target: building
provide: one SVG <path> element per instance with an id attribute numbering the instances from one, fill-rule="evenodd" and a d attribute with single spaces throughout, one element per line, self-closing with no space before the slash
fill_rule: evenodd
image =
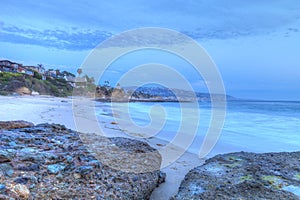
<path id="1" fill-rule="evenodd" d="M 22 73 L 25 74 L 26 73 L 26 69 L 23 67 L 18 67 L 17 70 L 18 73 Z"/>
<path id="2" fill-rule="evenodd" d="M 55 70 L 49 70 L 45 72 L 45 75 L 50 78 L 57 78 L 57 71 Z"/>
<path id="3" fill-rule="evenodd" d="M 18 68 L 23 66 L 22 65 L 22 64 L 17 63 L 9 61 L 10 60 L 0 60 L 0 69 L 1 71 L 10 72 L 18 72 Z"/>
<path id="4" fill-rule="evenodd" d="M 39 66 L 24 66 L 27 70 L 31 70 L 40 74 L 43 75 L 45 74 L 45 68 L 41 66 L 43 65 L 37 65 Z"/>

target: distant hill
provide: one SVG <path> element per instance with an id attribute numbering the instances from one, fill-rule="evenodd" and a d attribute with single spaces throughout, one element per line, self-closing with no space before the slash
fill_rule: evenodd
<path id="1" fill-rule="evenodd" d="M 211 97 L 209 93 L 205 93 L 189 91 L 178 89 L 171 89 L 164 87 L 150 87 L 146 86 L 148 87 L 126 87 L 123 89 L 127 92 L 133 92 L 133 96 L 143 96 L 143 95 L 150 98 L 153 97 L 160 97 L 168 99 L 174 99 L 185 100 L 190 101 L 188 100 L 193 100 L 196 94 L 197 101 L 198 100 L 208 101 L 212 98 Z M 217 99 L 221 99 L 225 96 L 218 94 L 212 94 L 213 98 Z M 229 95 L 226 95 L 226 99 L 229 100 L 235 100 L 236 98 Z"/>

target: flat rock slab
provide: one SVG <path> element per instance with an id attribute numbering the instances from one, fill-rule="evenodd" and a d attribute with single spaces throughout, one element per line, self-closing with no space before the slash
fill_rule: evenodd
<path id="1" fill-rule="evenodd" d="M 276 199 L 300 199 L 300 152 L 269 153 L 259 154 L 252 153 L 240 152 L 238 153 L 234 153 L 219 155 L 207 160 L 204 165 L 194 168 L 187 174 L 182 182 L 178 192 L 172 199 L 186 199 L 190 200 L 195 199 Z"/>
<path id="2" fill-rule="evenodd" d="M 77 132 L 67 129 L 63 126 L 55 124 L 42 124 L 35 126 L 29 123 L 22 122 L 22 128 L 17 128 L 17 124 L 13 122 L 3 122 L 0 131 L 0 199 L 149 199 L 151 193 L 162 181 L 161 177 L 163 177 L 160 171 L 161 158 L 160 154 L 146 143 L 124 138 L 108 138 L 97 136 L 88 135 L 87 138 L 97 140 L 99 145 L 99 155 L 92 152 L 85 143 L 83 143 Z M 135 162 L 129 162 L 132 157 L 139 157 L 140 159 Z M 150 160 L 147 157 L 149 154 L 153 156 Z M 125 159 L 124 155 L 132 155 Z M 117 163 L 117 168 L 111 165 Z M 144 171 L 140 173 L 141 169 L 148 169 Z M 4 130 L 9 127 L 14 129 Z M 101 161 L 101 154 L 104 158 Z M 119 156 L 120 151 L 123 155 Z M 98 144 L 94 142 L 94 146 Z M 138 156 L 133 156 L 137 153 Z"/>
<path id="3" fill-rule="evenodd" d="M 0 121 L 0 129 L 16 129 L 20 128 L 31 127 L 35 125 L 33 123 L 21 120 L 17 120 L 19 121 Z"/>

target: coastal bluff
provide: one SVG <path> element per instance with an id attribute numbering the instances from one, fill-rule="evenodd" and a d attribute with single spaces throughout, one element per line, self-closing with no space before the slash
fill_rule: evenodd
<path id="1" fill-rule="evenodd" d="M 175 200 L 184 200 L 203 199 L 207 200 L 240 199 L 286 199 L 295 200 L 300 199 L 300 152 L 265 153 L 259 154 L 253 153 L 240 152 L 236 153 L 233 153 L 218 155 L 207 160 L 204 165 L 194 168 L 187 174 L 182 182 L 178 192 L 172 199 Z"/>
<path id="2" fill-rule="evenodd" d="M 100 161 L 94 155 L 82 141 L 77 132 L 66 128 L 64 126 L 56 124 L 40 124 L 35 126 L 31 123 L 24 121 L 11 121 L 7 122 L 0 122 L 0 199 L 149 199 L 152 192 L 158 185 L 164 181 L 164 175 L 160 170 L 161 156 L 157 151 L 144 142 L 123 138 L 101 138 L 101 136 L 97 136 L 97 140 L 104 140 L 110 144 L 114 148 L 118 147 L 130 154 L 151 152 L 151 155 L 155 155 L 156 164 L 152 171 L 146 171 L 143 173 L 137 173 L 118 170 Z"/>

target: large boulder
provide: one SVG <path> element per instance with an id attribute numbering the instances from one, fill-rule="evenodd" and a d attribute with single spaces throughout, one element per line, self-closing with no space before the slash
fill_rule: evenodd
<path id="1" fill-rule="evenodd" d="M 137 152 L 141 158 L 144 152 L 144 160 L 145 169 L 149 169 L 148 165 L 152 166 L 151 170 L 141 172 L 132 170 L 128 170 L 137 167 L 141 167 L 141 162 L 130 162 L 129 156 L 126 160 L 121 154 L 122 162 L 117 158 L 118 154 L 115 151 L 108 163 L 108 156 L 101 160 L 101 154 L 97 155 L 89 149 L 82 141 L 77 132 L 67 129 L 63 126 L 54 124 L 41 124 L 39 125 L 16 129 L 6 130 L 2 129 L 0 135 L 0 199 L 8 199 L 12 198 L 19 199 L 149 199 L 151 193 L 158 185 L 161 181 L 161 176 L 160 169 L 161 157 L 157 151 L 144 142 L 123 138 L 106 138 L 99 136 L 95 137 L 104 151 L 109 154 L 112 149 L 121 149 L 125 156 L 129 154 L 133 155 Z M 147 162 L 149 153 L 153 155 L 151 163 Z M 111 166 L 114 161 L 119 162 L 117 167 Z M 108 149 L 102 145 L 109 145 Z M 127 166 L 122 167 L 123 163 Z"/>
<path id="2" fill-rule="evenodd" d="M 15 92 L 19 93 L 17 94 L 26 95 L 31 95 L 31 92 L 29 88 L 25 87 L 19 87 L 21 88 L 17 88 Z"/>
<path id="3" fill-rule="evenodd" d="M 186 199 L 190 200 L 195 199 L 269 199 L 300 199 L 300 152 L 284 153 L 268 153 L 260 154 L 242 152 L 238 153 L 234 153 L 219 155 L 207 160 L 203 166 L 196 167 L 187 174 L 182 182 L 177 194 L 173 199 L 179 200 Z"/>

